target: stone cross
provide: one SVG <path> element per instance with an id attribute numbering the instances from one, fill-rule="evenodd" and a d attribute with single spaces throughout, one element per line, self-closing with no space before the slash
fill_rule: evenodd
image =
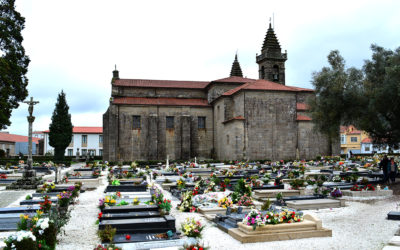
<path id="1" fill-rule="evenodd" d="M 28 157 L 27 166 L 26 170 L 31 170 L 32 168 L 32 123 L 34 122 L 35 118 L 33 115 L 32 117 L 34 106 L 35 105 L 39 103 L 38 101 L 33 101 L 33 96 L 32 98 L 31 96 L 29 101 L 24 101 L 25 104 L 26 102 L 29 106 L 28 108 L 29 116 L 27 116 L 27 119 L 29 123 L 29 132 L 28 151 Z"/>
<path id="2" fill-rule="evenodd" d="M 195 162 L 194 162 L 196 166 L 197 162 L 196 163 L 197 160 L 195 156 Z"/>

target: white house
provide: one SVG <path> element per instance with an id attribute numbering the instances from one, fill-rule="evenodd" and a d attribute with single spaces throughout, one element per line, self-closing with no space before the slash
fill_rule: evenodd
<path id="1" fill-rule="evenodd" d="M 361 154 L 365 154 L 380 153 L 388 153 L 388 147 L 380 147 L 372 143 L 372 139 L 370 138 L 366 138 L 362 140 L 361 145 Z M 395 153 L 399 153 L 400 150 L 396 149 L 398 150 L 392 150 L 394 154 Z"/>
<path id="2" fill-rule="evenodd" d="M 76 156 L 77 152 L 79 152 L 79 155 L 84 156 L 88 154 L 95 156 L 103 156 L 103 127 L 73 127 L 73 133 L 72 140 L 70 144 L 67 148 L 65 152 L 65 156 Z M 49 144 L 49 130 L 44 131 L 45 136 L 44 137 L 44 153 L 54 153 L 54 149 Z"/>

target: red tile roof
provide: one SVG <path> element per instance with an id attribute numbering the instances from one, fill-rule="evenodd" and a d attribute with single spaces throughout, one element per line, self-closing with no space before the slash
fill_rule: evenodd
<path id="1" fill-rule="evenodd" d="M 74 126 L 73 129 L 73 133 L 76 134 L 102 134 L 103 132 L 103 127 L 78 127 Z M 47 131 L 42 131 L 45 133 L 49 133 L 49 130 L 45 130 Z"/>
<path id="2" fill-rule="evenodd" d="M 213 82 L 217 82 L 234 83 L 244 83 L 257 81 L 255 79 L 239 77 L 237 76 L 232 76 L 230 77 L 224 78 L 212 81 Z"/>
<path id="3" fill-rule="evenodd" d="M 230 122 L 230 121 L 239 120 L 244 120 L 246 119 L 242 116 L 238 116 L 234 117 L 223 122 L 224 124 Z"/>
<path id="4" fill-rule="evenodd" d="M 132 97 L 116 97 L 118 98 L 114 98 L 113 103 L 116 104 L 121 104 L 142 105 L 150 105 L 171 106 L 203 106 L 207 107 L 211 105 L 209 105 L 207 100 L 205 99 L 197 99 L 191 98 L 193 99 L 179 98 L 154 98 Z"/>
<path id="5" fill-rule="evenodd" d="M 166 80 L 159 80 L 137 79 L 116 79 L 113 83 L 113 85 L 118 86 L 138 87 L 157 88 L 177 88 L 198 89 L 204 89 L 209 83 L 210 82 L 202 81 L 188 81 Z"/>
<path id="6" fill-rule="evenodd" d="M 297 118 L 296 120 L 299 121 L 310 121 L 313 120 L 309 117 L 304 115 L 299 115 L 298 113 Z"/>
<path id="7" fill-rule="evenodd" d="M 303 103 L 297 103 L 297 105 L 296 106 L 298 111 L 305 111 L 309 109 L 307 104 Z"/>
<path id="8" fill-rule="evenodd" d="M 28 142 L 29 138 L 28 136 L 24 136 L 12 134 L 0 132 L 0 141 L 11 142 Z M 32 137 L 32 141 L 37 144 L 38 143 L 40 139 L 38 138 Z"/>
<path id="9" fill-rule="evenodd" d="M 340 126 L 340 132 L 342 133 L 346 132 L 347 128 L 347 126 Z"/>
<path id="10" fill-rule="evenodd" d="M 372 139 L 367 137 L 368 138 L 364 138 L 361 142 L 362 143 L 372 143 Z"/>
<path id="11" fill-rule="evenodd" d="M 350 131 L 346 134 L 352 135 L 359 134 L 361 134 L 361 131 L 357 130 L 352 130 L 354 131 Z"/>
<path id="12" fill-rule="evenodd" d="M 298 92 L 297 88 L 295 88 L 287 86 L 273 82 L 261 79 L 255 81 L 246 83 L 240 86 L 230 90 L 224 93 L 223 96 L 229 96 L 234 94 L 241 90 L 264 90 L 279 91 L 283 91 Z"/>
<path id="13" fill-rule="evenodd" d="M 301 92 L 314 92 L 314 90 L 312 89 L 303 88 L 292 86 L 287 86 Z"/>

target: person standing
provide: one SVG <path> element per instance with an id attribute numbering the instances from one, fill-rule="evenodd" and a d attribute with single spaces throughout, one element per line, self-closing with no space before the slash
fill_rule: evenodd
<path id="1" fill-rule="evenodd" d="M 390 172 L 389 174 L 391 182 L 394 183 L 395 181 L 396 176 L 398 171 L 398 167 L 396 162 L 394 161 L 394 157 L 391 157 L 390 161 L 388 163 L 388 169 Z"/>
<path id="2" fill-rule="evenodd" d="M 388 167 L 389 161 L 387 155 L 384 155 L 383 159 L 380 161 L 379 166 L 382 169 L 383 173 L 383 178 L 382 182 L 385 184 L 388 180 L 389 176 L 388 175 Z"/>

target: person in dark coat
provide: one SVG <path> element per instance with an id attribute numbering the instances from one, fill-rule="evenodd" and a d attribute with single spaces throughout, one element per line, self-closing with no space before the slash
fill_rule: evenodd
<path id="1" fill-rule="evenodd" d="M 383 178 L 382 182 L 385 183 L 387 182 L 389 177 L 388 175 L 389 173 L 388 168 L 389 160 L 387 156 L 388 155 L 384 155 L 383 159 L 380 161 L 379 166 L 382 169 L 384 177 Z"/>
<path id="2" fill-rule="evenodd" d="M 395 181 L 396 176 L 398 171 L 398 167 L 392 156 L 390 160 L 388 163 L 389 176 L 392 183 L 396 182 Z"/>

